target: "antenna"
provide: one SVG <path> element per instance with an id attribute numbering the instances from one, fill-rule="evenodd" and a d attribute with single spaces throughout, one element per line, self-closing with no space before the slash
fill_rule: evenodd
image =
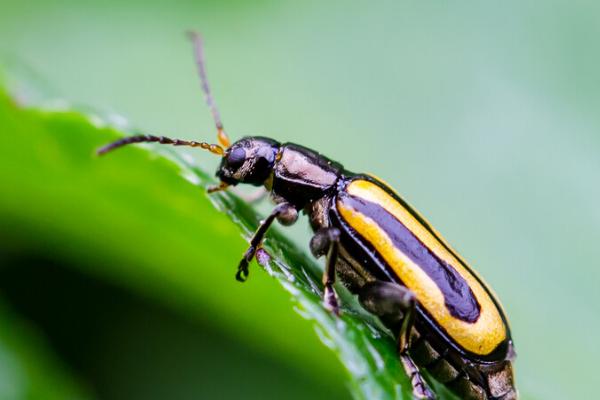
<path id="1" fill-rule="evenodd" d="M 96 153 L 102 155 L 123 146 L 136 143 L 153 142 L 177 146 L 199 147 L 219 156 L 224 156 L 226 148 L 230 147 L 230 141 L 224 130 L 217 107 L 212 97 L 206 74 L 203 50 L 203 45 L 201 36 L 197 33 L 188 31 L 188 35 L 193 42 L 196 61 L 201 82 L 201 86 L 206 98 L 206 102 L 210 109 L 217 129 L 218 140 L 220 144 L 211 144 L 204 142 L 191 141 L 179 139 L 174 139 L 162 136 L 144 135 L 138 135 L 126 137 L 108 144 L 98 149 Z M 217 188 L 224 191 L 225 186 Z"/>
<path id="2" fill-rule="evenodd" d="M 224 129 L 217 106 L 213 99 L 207 77 L 205 63 L 203 41 L 201 35 L 193 31 L 189 31 L 188 35 L 194 47 L 194 51 L 198 72 L 200 78 L 202 90 L 205 95 L 206 102 L 212 114 L 217 130 L 218 141 L 223 147 L 227 148 L 231 145 L 229 138 Z"/>
<path id="3" fill-rule="evenodd" d="M 162 136 L 144 135 L 137 135 L 126 137 L 108 144 L 100 148 L 96 152 L 97 155 L 102 155 L 120 147 L 130 144 L 148 142 L 157 142 L 161 144 L 167 144 L 177 146 L 199 147 L 217 155 L 224 156 L 225 151 L 221 146 L 214 144 L 209 144 L 205 142 L 200 142 L 178 139 L 174 139 Z"/>

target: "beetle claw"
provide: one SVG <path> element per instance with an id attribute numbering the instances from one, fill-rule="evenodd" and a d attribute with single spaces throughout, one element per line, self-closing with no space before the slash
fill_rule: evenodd
<path id="1" fill-rule="evenodd" d="M 237 271 L 236 276 L 236 280 L 240 282 L 244 282 L 246 281 L 249 274 L 248 265 L 244 261 L 246 260 L 243 260 L 240 264 Z"/>

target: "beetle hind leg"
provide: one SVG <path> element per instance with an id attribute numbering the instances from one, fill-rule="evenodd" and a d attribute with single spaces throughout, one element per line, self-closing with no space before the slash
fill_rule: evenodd
<path id="1" fill-rule="evenodd" d="M 359 292 L 359 301 L 366 310 L 389 322 L 394 325 L 400 325 L 398 337 L 398 349 L 400 358 L 405 371 L 409 378 L 413 389 L 413 394 L 416 398 L 432 400 L 436 398 L 414 362 L 408 353 L 415 312 L 415 295 L 408 289 L 395 283 L 380 281 L 366 283 Z"/>

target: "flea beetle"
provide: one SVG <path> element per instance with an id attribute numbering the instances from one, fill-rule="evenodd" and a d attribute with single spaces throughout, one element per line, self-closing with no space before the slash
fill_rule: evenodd
<path id="1" fill-rule="evenodd" d="M 515 400 L 518 396 L 513 381 L 512 361 L 515 355 L 507 318 L 492 291 L 430 224 L 383 181 L 371 175 L 350 172 L 340 164 L 306 147 L 257 136 L 245 137 L 231 144 L 225 132 L 206 77 L 202 39 L 192 32 L 191 37 L 203 91 L 217 127 L 219 145 L 147 135 L 127 137 L 107 145 L 97 151 L 101 154 L 131 143 L 154 142 L 179 146 L 200 147 L 222 157 L 216 175 L 220 182 L 208 192 L 222 191 L 239 183 L 265 187 L 276 205 L 268 217 L 261 222 L 239 264 L 236 277 L 241 282 L 247 278 L 249 263 L 255 256 L 267 231 L 276 219 L 284 225 L 294 224 L 301 210 L 307 215 L 314 233 L 309 246 L 315 257 L 326 256 L 323 278 L 325 307 L 337 315 L 339 311 L 334 282 L 338 277 L 367 311 L 378 317 L 397 339 L 399 358 L 411 382 L 414 396 L 420 399 L 435 399 L 434 395 L 420 372 L 422 368 L 463 399 L 486 400 Z"/>

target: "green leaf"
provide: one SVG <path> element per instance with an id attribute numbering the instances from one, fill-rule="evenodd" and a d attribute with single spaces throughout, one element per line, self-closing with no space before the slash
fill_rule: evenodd
<path id="1" fill-rule="evenodd" d="M 0 399 L 45 399 L 49 400 L 68 399 L 74 400 L 88 398 L 84 391 L 72 378 L 39 336 L 33 329 L 7 309 L 4 304 L 0 303 L 0 323 L 2 327 L 0 331 Z"/>
<path id="2" fill-rule="evenodd" d="M 361 399 L 410 399 L 410 385 L 396 356 L 394 340 L 356 305 L 348 293 L 343 293 L 345 306 L 342 318 L 335 318 L 322 307 L 320 281 L 321 267 L 301 251 L 277 229 L 270 231 L 264 247 L 273 258 L 266 270 L 286 292 L 278 288 L 255 266 L 251 266 L 251 280 L 243 286 L 234 281 L 235 267 L 246 246 L 239 236 L 239 228 L 246 239 L 253 232 L 261 216 L 232 193 L 217 194 L 208 199 L 203 188 L 212 180 L 189 158 L 168 148 L 156 146 L 130 147 L 100 158 L 94 156 L 94 150 L 109 141 L 127 134 L 105 125 L 102 119 L 70 111 L 49 111 L 19 108 L 5 95 L 0 100 L 0 124 L 3 140 L 0 150 L 0 179 L 4 187 L 0 202 L 0 218 L 12 228 L 11 233 L 2 239 L 14 247 L 33 241 L 39 250 L 77 261 L 89 273 L 109 279 L 180 308 L 194 317 L 209 321 L 247 344 L 291 364 L 304 374 L 326 382 L 339 379 L 340 369 L 330 356 L 325 358 L 311 331 L 313 326 L 320 341 L 333 351 L 347 372 L 353 397 Z M 290 312 L 293 307 L 302 318 Z"/>

